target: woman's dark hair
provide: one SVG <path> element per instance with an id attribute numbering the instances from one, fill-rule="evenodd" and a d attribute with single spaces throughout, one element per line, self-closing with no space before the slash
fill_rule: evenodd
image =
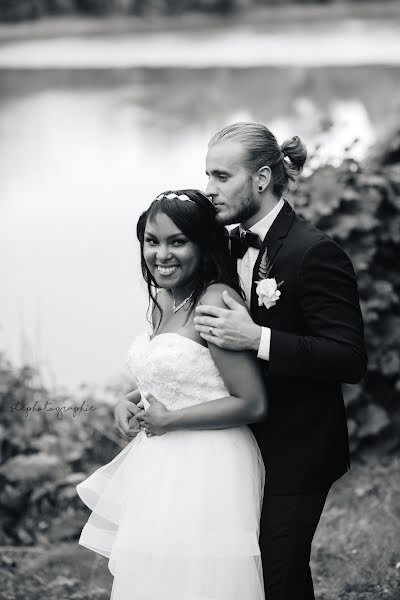
<path id="1" fill-rule="evenodd" d="M 208 285 L 215 283 L 223 283 L 231 287 L 244 297 L 243 291 L 241 289 L 235 265 L 230 256 L 229 249 L 229 235 L 225 227 L 216 221 L 216 211 L 210 200 L 200 191 L 193 189 L 165 191 L 161 198 L 153 201 L 147 210 L 140 215 L 137 225 L 137 237 L 140 243 L 141 257 L 141 270 L 147 285 L 149 297 L 149 309 L 152 300 L 153 306 L 157 306 L 162 316 L 162 310 L 157 301 L 155 290 L 158 286 L 145 261 L 143 252 L 145 228 L 148 220 L 152 220 L 157 214 L 162 213 L 169 217 L 182 232 L 186 236 L 199 247 L 201 255 L 198 277 L 194 282 L 194 292 L 190 300 L 188 317 Z M 171 194 L 178 196 L 184 194 L 192 201 L 186 201 L 175 198 L 167 198 Z"/>
<path id="2" fill-rule="evenodd" d="M 262 124 L 247 122 L 231 124 L 215 134 L 208 143 L 210 147 L 221 141 L 235 141 L 241 143 L 246 150 L 245 159 L 245 164 L 251 173 L 255 173 L 264 166 L 270 166 L 272 179 L 272 191 L 279 199 L 289 186 L 289 180 L 293 181 L 301 172 L 307 157 L 307 151 L 305 146 L 298 136 L 285 140 L 280 147 L 272 132 Z"/>

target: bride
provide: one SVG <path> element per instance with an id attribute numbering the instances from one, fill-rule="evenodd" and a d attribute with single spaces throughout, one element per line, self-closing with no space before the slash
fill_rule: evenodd
<path id="1" fill-rule="evenodd" d="M 152 330 L 134 339 L 129 351 L 128 364 L 137 385 L 128 398 L 137 405 L 141 431 L 112 461 L 97 470 L 77 486 L 77 493 L 92 512 L 81 533 L 80 544 L 109 558 L 109 568 L 114 577 L 111 600 L 265 600 L 258 537 L 264 482 L 264 467 L 259 449 L 247 424 L 265 418 L 267 406 L 265 386 L 253 353 L 229 351 L 206 343 L 195 330 L 193 320 L 195 306 L 200 303 L 221 305 L 221 290 L 228 289 L 232 297 L 244 305 L 235 268 L 229 256 L 227 231 L 215 221 L 215 209 L 206 196 L 194 189 L 162 193 L 139 218 L 137 232 L 141 250 L 142 271 L 150 295 Z M 149 431 L 146 423 L 146 410 L 157 411 L 159 428 Z"/>

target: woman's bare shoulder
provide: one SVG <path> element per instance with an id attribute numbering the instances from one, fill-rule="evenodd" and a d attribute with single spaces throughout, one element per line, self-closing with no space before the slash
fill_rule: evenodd
<path id="1" fill-rule="evenodd" d="M 246 306 L 245 302 L 238 292 L 228 285 L 223 283 L 213 283 L 215 284 L 210 284 L 202 295 L 199 301 L 199 304 L 206 304 L 226 308 L 226 305 L 223 300 L 223 292 L 227 292 L 232 298 L 242 305 Z"/>

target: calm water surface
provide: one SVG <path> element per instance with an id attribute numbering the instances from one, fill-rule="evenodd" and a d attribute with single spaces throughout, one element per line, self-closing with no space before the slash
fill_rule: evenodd
<path id="1" fill-rule="evenodd" d="M 193 70 L 189 68 L 41 69 L 2 68 L 0 72 L 0 279 L 3 288 L 0 298 L 0 345 L 15 362 L 29 361 L 41 367 L 48 383 L 74 386 L 83 381 L 100 385 L 117 379 L 123 371 L 127 348 L 133 336 L 145 327 L 146 297 L 140 274 L 135 228 L 139 214 L 160 191 L 168 188 L 205 187 L 204 160 L 208 139 L 217 129 L 232 121 L 248 119 L 267 123 L 281 141 L 297 133 L 312 147 L 321 143 L 320 160 L 338 160 L 356 136 L 361 139 L 351 152 L 360 158 L 377 136 L 399 112 L 399 68 L 395 66 L 325 67 L 210 67 Z"/>

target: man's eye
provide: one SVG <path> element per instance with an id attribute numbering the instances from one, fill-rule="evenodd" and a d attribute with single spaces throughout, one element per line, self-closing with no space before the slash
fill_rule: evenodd
<path id="1" fill-rule="evenodd" d="M 218 177 L 219 180 L 221 181 L 225 181 L 227 180 L 227 176 L 225 175 L 220 174 Z"/>

